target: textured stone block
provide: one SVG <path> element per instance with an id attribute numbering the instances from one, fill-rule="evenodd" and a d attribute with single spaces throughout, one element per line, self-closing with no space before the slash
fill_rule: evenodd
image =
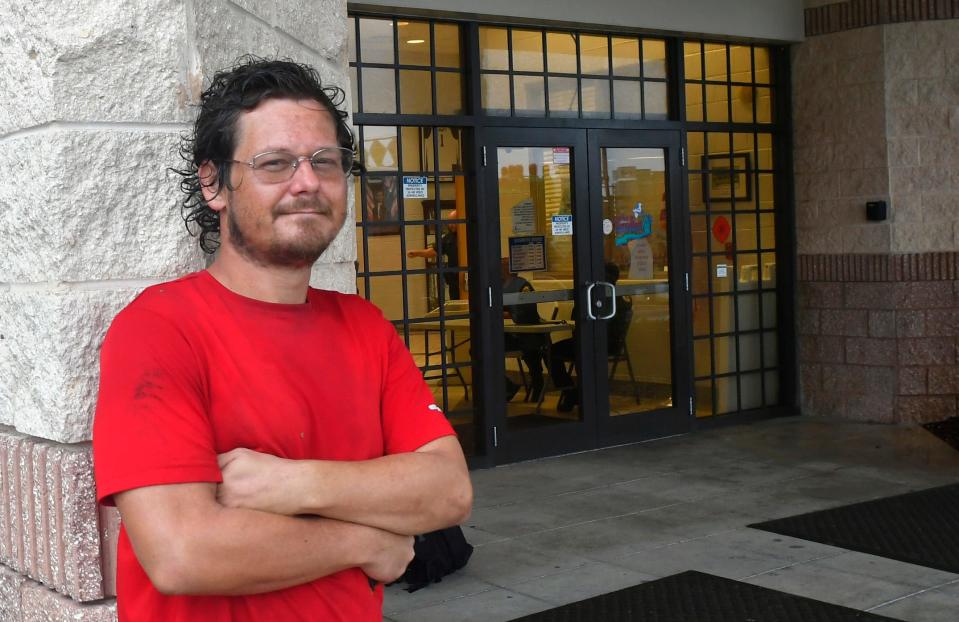
<path id="1" fill-rule="evenodd" d="M 954 222 L 959 214 L 959 193 L 935 193 L 931 192 L 922 194 L 922 205 L 923 219 L 929 222 L 946 223 L 950 223 Z"/>
<path id="2" fill-rule="evenodd" d="M 100 555 L 101 548 L 92 467 L 91 449 L 89 445 L 58 445 L 7 430 L 0 432 L 0 460 L 2 464 L 4 495 L 1 505 L 4 549 L 3 562 L 12 569 L 77 600 L 86 601 L 102 598 L 104 594 Z"/>
<path id="3" fill-rule="evenodd" d="M 839 196 L 848 197 L 862 197 L 885 196 L 889 193 L 888 169 L 884 168 L 866 168 L 849 170 L 845 171 L 841 179 Z"/>
<path id="4" fill-rule="evenodd" d="M 22 600 L 23 622 L 63 622 L 67 621 L 76 622 L 117 622 L 116 601 L 84 604 L 63 596 L 40 585 L 31 582 L 24 585 L 21 590 Z"/>
<path id="5" fill-rule="evenodd" d="M 932 396 L 904 396 L 896 398 L 896 420 L 903 423 L 925 423 L 944 420 L 956 416 L 956 396 L 950 396 L 936 397 Z"/>
<path id="6" fill-rule="evenodd" d="M 11 36 L 3 42 L 4 62 L 0 70 L 0 82 L 17 87 L 0 89 L 0 134 L 57 120 L 84 121 L 168 122 L 186 120 L 190 113 L 183 58 L 187 45 L 185 4 L 174 0 L 145 0 L 138 2 L 114 2 L 110 0 L 93 0 L 81 4 L 39 0 L 33 3 L 7 2 L 0 4 L 0 23 L 16 24 Z"/>
<path id="7" fill-rule="evenodd" d="M 892 283 L 862 283 L 852 282 L 843 284 L 844 298 L 846 308 L 851 308 L 873 310 L 894 309 L 896 301 L 894 293 L 895 289 Z"/>
<path id="8" fill-rule="evenodd" d="M 313 268 L 310 282 L 311 286 L 321 289 L 336 291 L 349 294 L 355 294 L 357 290 L 356 285 L 356 274 L 353 262 L 330 264 L 317 262 Z"/>
<path id="9" fill-rule="evenodd" d="M 819 335 L 821 331 L 820 324 L 820 311 L 813 309 L 802 309 L 797 314 L 798 334 L 803 335 Z"/>
<path id="10" fill-rule="evenodd" d="M 843 243 L 842 230 L 840 227 L 818 227 L 814 228 L 797 228 L 797 250 L 798 254 L 825 254 L 838 253 L 842 252 Z"/>
<path id="11" fill-rule="evenodd" d="M 347 28 L 348 24 L 346 3 L 339 0 L 318 0 L 305 4 L 296 0 L 274 0 L 274 25 L 281 30 L 308 46 L 336 64 L 345 64 L 346 45 L 348 40 Z"/>
<path id="12" fill-rule="evenodd" d="M 927 385 L 928 369 L 924 367 L 900 367 L 898 370 L 898 380 L 897 393 L 900 395 L 922 395 L 927 393 Z"/>
<path id="13" fill-rule="evenodd" d="M 959 394 L 959 367 L 953 366 L 948 366 L 944 367 L 932 367 L 928 368 L 928 377 L 927 392 L 932 395 L 953 394 Z"/>
<path id="14" fill-rule="evenodd" d="M 12 569 L 0 565 L 0 619 L 4 622 L 22 622 L 21 609 L 21 589 L 27 578 Z"/>
<path id="15" fill-rule="evenodd" d="M 925 282 L 913 282 L 899 283 L 896 288 L 897 308 L 902 309 L 954 309 L 957 305 L 957 298 L 953 281 L 927 281 Z"/>
<path id="16" fill-rule="evenodd" d="M 115 507 L 99 506 L 99 534 L 101 546 L 101 562 L 104 596 L 116 597 L 117 548 L 119 531 L 121 522 L 119 512 Z"/>
<path id="17" fill-rule="evenodd" d="M 896 320 L 895 311 L 868 311 L 868 333 L 870 337 L 887 338 L 896 338 Z"/>
<path id="18" fill-rule="evenodd" d="M 822 335 L 851 336 L 866 336 L 868 332 L 868 312 L 864 310 L 852 309 L 826 309 L 821 311 L 820 331 Z"/>
<path id="19" fill-rule="evenodd" d="M 68 289 L 42 292 L 9 290 L 0 292 L 0 315 L 5 321 L 4 334 L 10 345 L 10 357 L 0 361 L 0 392 L 9 396 L 15 428 L 24 433 L 66 443 L 89 440 L 99 380 L 99 349 L 104 335 L 114 316 L 138 293 L 139 288 L 108 291 L 81 291 Z"/>
<path id="20" fill-rule="evenodd" d="M 959 312 L 955 309 L 931 309 L 925 312 L 925 334 L 930 337 L 937 336 L 959 336 Z"/>
<path id="21" fill-rule="evenodd" d="M 892 339 L 860 338 L 853 337 L 845 339 L 846 357 L 846 362 L 851 364 L 864 365 L 892 366 L 896 364 L 897 356 L 896 340 Z"/>
<path id="22" fill-rule="evenodd" d="M 800 360 L 805 363 L 843 363 L 845 359 L 844 341 L 833 337 L 803 336 L 799 338 L 800 356 Z"/>
<path id="23" fill-rule="evenodd" d="M 798 285 L 798 304 L 800 308 L 818 309 L 839 308 L 843 307 L 843 284 L 839 283 L 821 282 L 800 282 Z"/>
<path id="24" fill-rule="evenodd" d="M 910 253 L 944 251 L 954 250 L 954 233 L 951 227 L 952 223 L 920 223 L 897 222 L 893 229 L 892 250 L 897 253 Z"/>
<path id="25" fill-rule="evenodd" d="M 898 337 L 921 337 L 926 335 L 925 322 L 925 313 L 920 310 L 905 310 L 896 312 L 896 333 Z"/>
<path id="26" fill-rule="evenodd" d="M 856 421 L 883 423 L 891 423 L 895 421 L 895 399 L 891 397 L 885 397 L 868 392 L 856 394 L 847 394 L 843 396 L 844 408 L 844 418 Z"/>
<path id="27" fill-rule="evenodd" d="M 179 163 L 173 153 L 178 137 L 177 132 L 143 131 L 55 131 L 0 141 L 0 167 L 8 173 L 7 181 L 0 185 L 0 256 L 10 259 L 0 266 L 0 281 L 15 282 L 73 281 L 162 277 L 174 277 L 202 266 L 196 241 L 188 236 L 179 213 L 177 179 L 165 169 Z M 42 205 L 43 218 L 35 216 Z"/>
<path id="28" fill-rule="evenodd" d="M 899 339 L 898 344 L 898 360 L 900 365 L 952 365 L 956 363 L 955 338 L 916 338 L 914 339 Z"/>

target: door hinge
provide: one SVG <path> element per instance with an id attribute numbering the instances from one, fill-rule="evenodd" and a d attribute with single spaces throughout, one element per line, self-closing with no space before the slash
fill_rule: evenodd
<path id="1" fill-rule="evenodd" d="M 493 443 L 494 447 L 498 447 L 498 442 L 497 427 L 493 425 Z"/>
<path id="2" fill-rule="evenodd" d="M 684 276 L 685 280 L 685 289 L 688 293 L 690 291 L 689 282 L 689 274 L 687 271 Z"/>
<path id="3" fill-rule="evenodd" d="M 694 403 L 693 398 L 691 395 L 689 398 L 689 415 L 693 415 L 694 411 Z"/>
<path id="4" fill-rule="evenodd" d="M 488 288 L 488 304 L 489 308 L 492 308 L 492 289 L 490 285 Z"/>
<path id="5" fill-rule="evenodd" d="M 482 165 L 485 167 L 487 164 L 487 151 L 486 146 L 482 146 Z"/>
<path id="6" fill-rule="evenodd" d="M 683 146 L 680 150 L 681 154 L 681 166 L 685 167 L 686 165 L 686 151 L 684 147 Z M 484 165 L 485 163 L 485 158 L 484 160 Z"/>

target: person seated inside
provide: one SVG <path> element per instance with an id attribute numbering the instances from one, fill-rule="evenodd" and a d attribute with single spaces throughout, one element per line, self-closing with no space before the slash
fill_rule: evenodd
<path id="1" fill-rule="evenodd" d="M 520 351 L 522 360 L 529 370 L 531 379 L 531 389 L 528 397 L 530 401 L 538 402 L 544 386 L 543 356 L 546 334 L 519 334 L 505 332 L 504 337 L 504 351 Z M 541 320 L 535 303 L 504 305 L 504 318 L 512 320 L 514 324 L 521 325 L 540 324 Z M 503 295 L 534 291 L 532 285 L 525 279 L 510 271 L 508 257 L 501 258 L 501 277 L 503 281 Z M 506 377 L 506 400 L 511 401 L 521 386 Z"/>
<path id="2" fill-rule="evenodd" d="M 561 412 L 570 412 L 578 404 L 579 393 L 566 365 L 572 363 L 571 368 L 575 366 L 575 346 L 578 334 L 579 324 L 573 329 L 573 337 L 552 344 L 550 351 L 549 371 L 555 386 L 561 390 L 561 395 L 556 409 Z M 616 296 L 616 313 L 607 323 L 607 354 L 619 353 L 624 344 L 630 316 L 627 310 L 631 309 L 632 303 L 628 297 Z M 608 261 L 605 265 L 605 281 L 615 285 L 620 275 L 619 266 Z M 576 310 L 574 306 L 571 316 L 576 317 Z"/>

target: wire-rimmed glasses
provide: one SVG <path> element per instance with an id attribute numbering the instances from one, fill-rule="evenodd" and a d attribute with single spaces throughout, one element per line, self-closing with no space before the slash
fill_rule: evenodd
<path id="1" fill-rule="evenodd" d="M 250 161 L 228 160 L 230 162 L 247 165 L 253 170 L 255 176 L 261 181 L 267 183 L 280 183 L 290 180 L 299 166 L 304 161 L 309 161 L 313 171 L 318 177 L 330 179 L 343 179 L 352 172 L 354 161 L 354 153 L 349 149 L 341 147 L 325 147 L 318 150 L 309 156 L 297 156 L 284 151 L 272 151 L 254 155 Z"/>

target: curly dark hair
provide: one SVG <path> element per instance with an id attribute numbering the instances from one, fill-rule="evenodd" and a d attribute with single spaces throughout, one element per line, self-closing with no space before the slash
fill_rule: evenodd
<path id="1" fill-rule="evenodd" d="M 348 113 L 338 108 L 345 100 L 345 91 L 335 86 L 323 86 L 316 71 L 312 67 L 286 59 L 268 59 L 247 55 L 236 60 L 233 67 L 216 73 L 207 89 L 201 94 L 198 114 L 192 133 L 181 137 L 179 153 L 184 162 L 183 168 L 170 170 L 181 177 L 180 188 L 186 195 L 180 203 L 183 218 L 189 233 L 198 237 L 201 250 L 211 254 L 219 247 L 220 219 L 218 214 L 209 207 L 201 192 L 204 187 L 213 187 L 218 195 L 225 186 L 231 190 L 228 161 L 232 159 L 236 148 L 236 126 L 241 113 L 252 110 L 266 99 L 312 99 L 323 105 L 334 119 L 338 145 L 355 152 L 354 137 L 347 120 Z M 217 171 L 215 179 L 200 179 L 199 168 L 206 162 L 214 163 Z"/>

